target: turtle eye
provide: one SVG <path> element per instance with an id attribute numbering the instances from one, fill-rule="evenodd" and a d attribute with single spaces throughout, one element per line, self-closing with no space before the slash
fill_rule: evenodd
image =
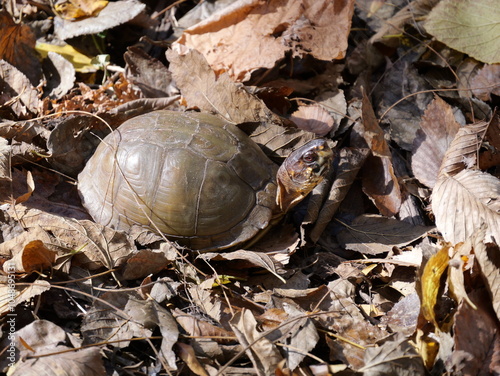
<path id="1" fill-rule="evenodd" d="M 309 163 L 315 162 L 317 159 L 317 155 L 316 153 L 312 151 L 309 151 L 305 153 L 302 158 L 304 162 Z"/>

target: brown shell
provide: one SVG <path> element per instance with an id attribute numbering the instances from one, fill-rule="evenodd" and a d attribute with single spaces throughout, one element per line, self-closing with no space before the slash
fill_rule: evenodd
<path id="1" fill-rule="evenodd" d="M 250 239 L 268 225 L 276 205 L 276 167 L 250 138 L 235 126 L 209 114 L 166 111 L 157 111 L 128 120 L 105 138 L 79 176 L 79 190 L 84 205 L 95 221 L 122 231 L 134 224 L 142 225 L 154 231 L 158 230 L 170 238 L 193 249 L 204 249 L 227 248 Z"/>

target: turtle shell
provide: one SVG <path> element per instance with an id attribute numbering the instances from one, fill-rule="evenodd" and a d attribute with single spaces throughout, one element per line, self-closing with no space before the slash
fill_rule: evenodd
<path id="1" fill-rule="evenodd" d="M 80 194 L 83 204 L 95 221 L 118 230 L 127 230 L 134 224 L 159 232 L 189 248 L 204 250 L 228 248 L 246 241 L 268 226 L 276 205 L 276 173 L 277 167 L 247 135 L 235 126 L 209 114 L 199 113 L 183 113 L 172 111 L 156 111 L 127 120 L 102 141 L 78 178 Z"/>

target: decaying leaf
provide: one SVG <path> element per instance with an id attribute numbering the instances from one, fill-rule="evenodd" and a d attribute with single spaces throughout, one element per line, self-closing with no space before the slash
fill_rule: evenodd
<path id="1" fill-rule="evenodd" d="M 28 77 L 14 66 L 3 60 L 0 60 L 0 87 L 1 91 L 0 98 L 0 104 L 4 105 L 9 104 L 12 111 L 20 118 L 25 118 L 32 113 L 37 113 L 40 106 L 40 101 L 38 97 L 39 93 L 29 80 Z"/>
<path id="2" fill-rule="evenodd" d="M 434 187 L 439 173 L 442 161 L 447 150 L 460 127 L 454 116 L 452 108 L 443 100 L 438 97 L 436 97 L 427 107 L 420 123 L 420 131 L 418 131 L 413 146 L 414 153 L 411 160 L 412 166 L 412 170 L 418 180 L 429 187 Z"/>
<path id="3" fill-rule="evenodd" d="M 480 229 L 482 225 L 486 225 L 488 238 L 500 239 L 500 180 L 490 174 L 476 170 L 466 169 L 453 176 L 441 176 L 435 186 L 431 196 L 433 212 L 435 216 L 437 229 L 441 232 L 445 240 L 453 244 L 464 241 Z"/>
<path id="4" fill-rule="evenodd" d="M 437 6 L 433 8 L 425 23 L 425 29 L 440 41 L 457 50 L 466 53 L 480 61 L 491 64 L 496 63 L 500 63 L 500 46 L 498 38 L 492 38 L 492 35 L 500 35 L 500 10 L 495 0 L 464 0 L 459 2 L 452 0 L 442 0 Z"/>
<path id="5" fill-rule="evenodd" d="M 299 106 L 298 110 L 291 115 L 291 120 L 300 128 L 314 133 L 319 136 L 324 136 L 333 130 L 334 124 L 334 120 L 326 110 L 321 105 L 310 105 L 306 106 Z"/>
<path id="6" fill-rule="evenodd" d="M 72 20 L 88 17 L 93 17 L 97 16 L 102 9 L 105 8 L 109 1 L 103 0 L 92 1 L 90 0 L 69 0 L 67 1 L 59 2 L 54 5 L 54 9 L 57 15 L 63 19 Z"/>
<path id="7" fill-rule="evenodd" d="M 355 3 L 350 0 L 335 4 L 329 1 L 287 0 L 275 0 L 267 2 L 252 0 L 236 2 L 204 21 L 186 30 L 177 42 L 200 51 L 207 59 L 216 72 L 226 72 L 237 81 L 245 81 L 249 79 L 252 72 L 259 68 L 271 68 L 289 51 L 298 56 L 310 54 L 318 59 L 325 60 L 340 59 L 344 57 L 347 45 L 347 38 Z"/>

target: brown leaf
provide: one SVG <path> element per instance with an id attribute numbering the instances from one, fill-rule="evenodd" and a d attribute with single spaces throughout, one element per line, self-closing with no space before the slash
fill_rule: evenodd
<path id="1" fill-rule="evenodd" d="M 431 188 L 435 185 L 442 161 L 447 150 L 460 127 L 455 119 L 452 108 L 443 100 L 436 96 L 432 102 L 427 107 L 421 121 L 420 128 L 414 141 L 413 147 L 414 153 L 411 160 L 413 173 L 420 182 Z"/>
<path id="2" fill-rule="evenodd" d="M 338 241 L 347 248 L 366 254 L 374 255 L 391 251 L 394 246 L 403 246 L 408 244 L 423 236 L 432 229 L 431 227 L 416 226 L 409 223 L 376 215 L 365 214 L 358 217 L 338 235 Z"/>
<path id="3" fill-rule="evenodd" d="M 52 251 L 45 247 L 42 241 L 36 240 L 27 244 L 24 248 L 22 255 L 22 259 L 23 271 L 27 273 L 34 271 L 41 271 L 45 269 L 50 268 L 53 264 L 57 255 Z"/>
<path id="4" fill-rule="evenodd" d="M 483 224 L 487 225 L 487 236 L 496 239 L 500 239 L 500 180 L 493 176 L 477 170 L 466 169 L 453 176 L 443 174 L 438 180 L 431 196 L 432 210 L 434 214 L 437 228 L 442 234 L 445 240 L 453 244 L 463 242 L 477 231 Z"/>
<path id="5" fill-rule="evenodd" d="M 372 200 L 382 214 L 389 217 L 398 214 L 402 201 L 401 189 L 393 168 L 391 154 L 384 132 L 379 125 L 370 102 L 366 94 L 363 95 L 362 115 L 364 131 L 363 136 L 373 155 L 366 160 L 363 170 L 363 190 Z"/>
<path id="6" fill-rule="evenodd" d="M 249 79 L 252 72 L 260 68 L 272 68 L 276 62 L 283 58 L 287 51 L 291 51 L 293 55 L 303 57 L 308 53 L 321 60 L 343 59 L 347 46 L 347 37 L 349 33 L 354 6 L 354 1 L 347 1 L 337 4 L 324 0 L 311 2 L 307 1 L 279 0 L 264 2 L 254 0 L 245 2 L 240 2 L 217 13 L 208 19 L 186 30 L 177 42 L 199 51 L 204 55 L 216 72 L 226 72 L 237 81 L 245 81 Z"/>
<path id="7" fill-rule="evenodd" d="M 173 260 L 168 260 L 163 252 L 156 252 L 152 250 L 144 249 L 128 258 L 124 266 L 123 265 L 122 275 L 125 280 L 132 280 L 147 276 L 151 274 L 156 274 L 165 268 Z"/>
<path id="8" fill-rule="evenodd" d="M 500 268 L 499 270 L 500 262 L 500 250 L 498 245 L 493 243 L 484 243 L 485 231 L 483 228 L 477 232 L 473 238 L 474 242 L 473 246 L 476 259 L 480 267 L 482 275 L 489 293 L 492 305 L 498 319 L 500 319 Z"/>
<path id="9" fill-rule="evenodd" d="M 275 373 L 278 363 L 281 361 L 282 357 L 275 345 L 269 340 L 262 333 L 257 330 L 257 322 L 250 310 L 244 309 L 240 312 L 236 313 L 229 323 L 238 338 L 239 342 L 244 346 L 246 353 L 251 360 L 256 372 L 260 376 L 267 376 Z"/>
<path id="10" fill-rule="evenodd" d="M 459 372 L 465 375 L 484 375 L 491 374 L 490 365 L 495 347 L 498 349 L 499 338 L 498 327 L 498 321 L 496 317 L 492 317 L 492 313 L 490 309 L 487 294 L 484 290 L 476 290 L 469 295 L 477 307 L 476 310 L 464 302 L 459 306 L 454 318 L 454 326 L 453 330 L 455 346 L 454 351 L 450 360 L 452 364 L 450 368 L 451 373 Z"/>
<path id="11" fill-rule="evenodd" d="M 16 24 L 8 12 L 4 10 L 0 12 L 0 29 L 2 32 L 0 35 L 0 59 L 21 70 L 28 79 L 32 86 L 37 86 L 41 78 L 41 66 L 35 50 L 36 38 L 29 26 L 21 24 Z M 17 91 L 19 95 L 23 91 Z M 18 75 L 17 80 L 21 79 Z"/>
<path id="12" fill-rule="evenodd" d="M 438 294 L 441 288 L 441 277 L 448 267 L 449 259 L 448 251 L 450 247 L 448 246 L 444 246 L 426 262 L 421 277 L 421 310 L 424 317 L 429 321 L 434 324 L 436 328 L 440 328 L 440 324 L 437 320 L 435 312 L 435 308 L 438 298 Z"/>

